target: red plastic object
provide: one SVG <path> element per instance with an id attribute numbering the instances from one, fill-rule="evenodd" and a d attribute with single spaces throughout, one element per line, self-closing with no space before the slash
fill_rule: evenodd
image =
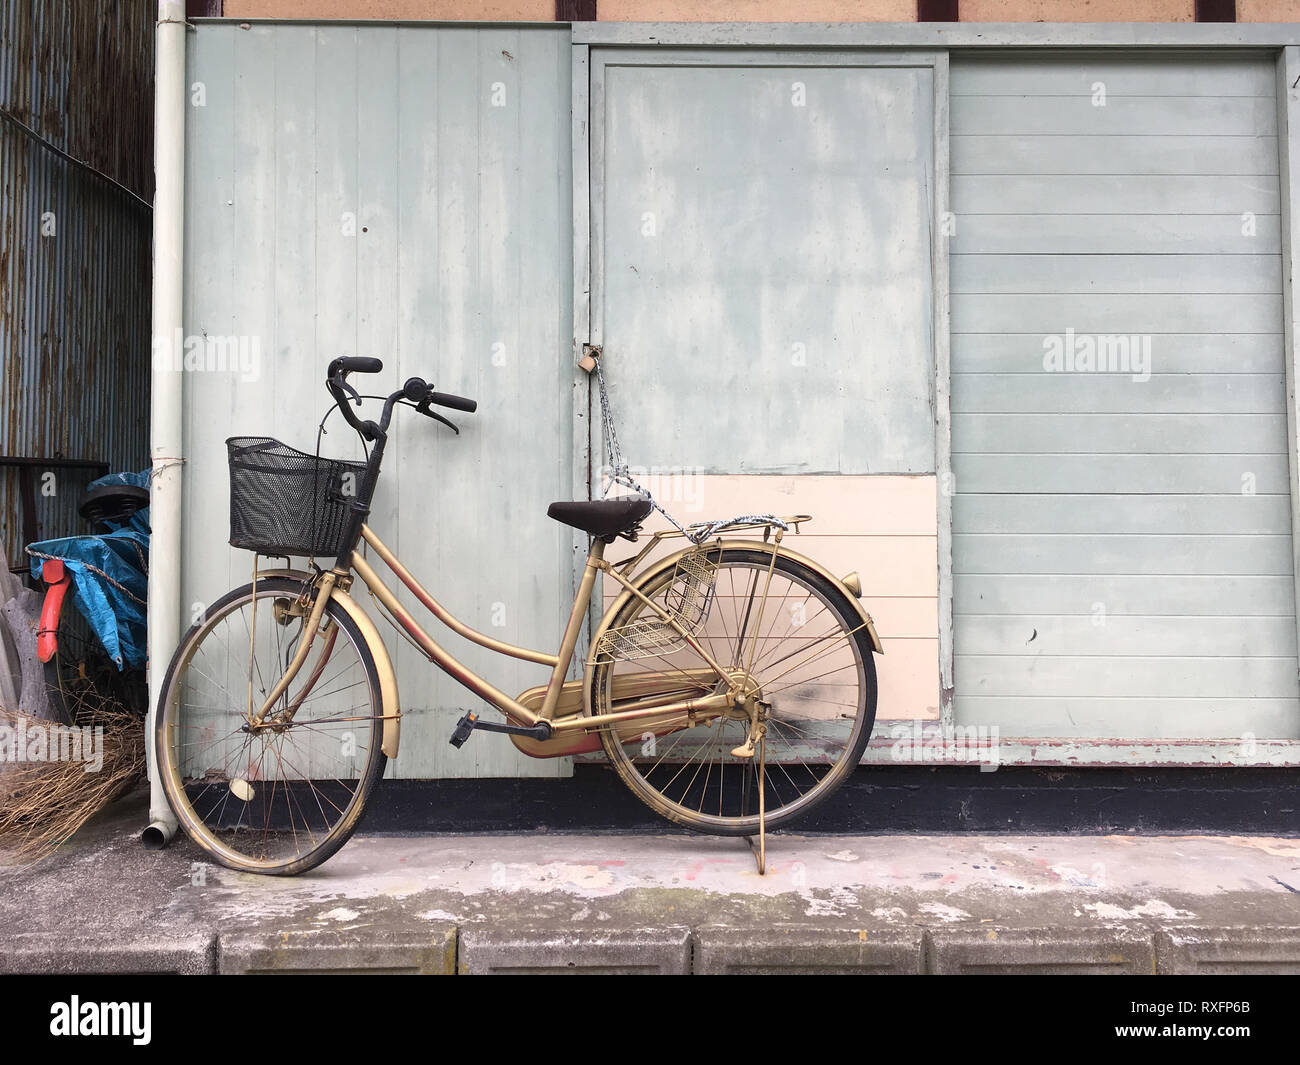
<path id="1" fill-rule="evenodd" d="M 64 599 L 71 585 L 71 577 L 61 560 L 53 559 L 43 561 L 41 573 L 42 579 L 48 586 L 42 607 L 37 642 L 38 657 L 42 663 L 48 663 L 58 651 L 57 639 L 59 623 Z"/>

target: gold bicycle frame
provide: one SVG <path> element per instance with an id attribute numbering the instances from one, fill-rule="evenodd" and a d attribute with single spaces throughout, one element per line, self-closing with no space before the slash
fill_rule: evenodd
<path id="1" fill-rule="evenodd" d="M 678 620 L 644 595 L 629 577 L 657 543 L 673 533 L 655 533 L 639 553 L 614 565 L 604 559 L 605 542 L 594 538 L 557 655 L 517 646 L 476 631 L 445 609 L 368 526 L 361 525 L 361 539 L 437 620 L 459 635 L 498 654 L 552 667 L 541 705 L 535 711 L 504 692 L 453 657 L 415 619 L 360 552 L 354 550 L 347 567 L 337 566 L 316 577 L 316 594 L 307 613 L 306 639 L 301 643 L 287 669 L 259 709 L 250 709 L 251 722 L 261 725 L 310 657 L 311 647 L 322 634 L 321 621 L 329 599 L 340 600 L 351 616 L 364 615 L 347 593 L 355 571 L 372 595 L 435 665 L 506 715 L 511 724 L 530 726 L 546 721 L 555 735 L 591 732 L 637 720 L 685 718 L 692 725 L 713 719 L 749 693 L 735 686 L 727 672 Z M 605 573 L 624 587 L 617 603 L 606 613 L 606 621 L 629 596 L 645 602 L 697 652 L 727 690 L 695 698 L 663 703 L 663 694 L 650 693 L 626 701 L 617 714 L 556 714 L 598 573 Z M 387 653 L 374 653 L 384 695 L 385 753 L 396 755 L 398 721 L 395 676 Z M 856 628 L 865 628 L 877 653 L 883 653 L 871 619 L 858 601 L 856 573 L 840 580 L 820 565 L 781 546 L 779 529 L 772 548 L 798 561 L 847 589 L 863 623 Z M 319 673 L 317 668 L 279 718 L 289 721 Z M 377 630 L 371 622 L 366 628 L 367 643 L 379 642 L 378 652 L 384 649 Z M 718 547 L 750 547 L 754 542 L 718 540 Z M 641 582 L 674 559 L 668 558 L 637 578 Z M 783 519 L 796 528 L 807 516 Z M 768 595 L 765 585 L 759 618 Z M 762 541 L 767 542 L 771 527 L 766 527 Z M 580 684 L 586 694 L 586 677 Z"/>
<path id="2" fill-rule="evenodd" d="M 594 538 L 558 654 L 552 654 L 514 645 L 481 633 L 457 619 L 432 596 L 367 525 L 360 529 L 363 541 L 436 619 L 461 636 L 496 653 L 552 667 L 545 697 L 538 711 L 531 710 L 461 663 L 424 630 L 359 551 L 354 551 L 347 569 L 339 567 L 321 574 L 307 626 L 307 638 L 300 644 L 286 671 L 262 705 L 252 716 L 254 723 L 262 723 L 310 656 L 310 649 L 320 632 L 320 621 L 327 602 L 350 580 L 349 569 L 355 572 L 386 611 L 438 667 L 506 715 L 511 724 L 529 726 L 545 721 L 552 724 L 553 734 L 576 731 L 585 732 L 634 720 L 686 715 L 691 722 L 709 720 L 733 704 L 734 696 L 730 691 L 666 704 L 647 695 L 643 709 L 633 705 L 617 714 L 591 715 L 552 721 L 570 667 L 598 573 L 608 574 L 633 594 L 645 599 L 628 579 L 603 560 L 605 542 Z M 709 664 L 722 682 L 728 679 L 725 671 L 676 620 L 651 604 Z"/>

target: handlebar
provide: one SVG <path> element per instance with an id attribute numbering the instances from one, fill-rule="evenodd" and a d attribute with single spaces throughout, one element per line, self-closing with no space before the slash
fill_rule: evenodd
<path id="1" fill-rule="evenodd" d="M 383 370 L 382 360 L 373 357 L 343 356 L 334 359 L 328 366 L 326 385 L 347 422 L 367 440 L 374 441 L 385 436 L 394 404 L 405 398 L 422 413 L 459 431 L 453 423 L 428 409 L 430 403 L 470 413 L 476 412 L 478 402 L 464 397 L 435 391 L 423 379 L 416 377 L 409 378 L 401 390 L 390 395 L 385 403 L 380 423 L 360 420 L 350 408 L 353 402 L 360 406 L 361 396 L 346 381 L 347 375 L 353 372 L 376 373 Z"/>
<path id="2" fill-rule="evenodd" d="M 345 374 L 352 372 L 377 373 L 382 371 L 384 363 L 378 358 L 373 357 L 344 356 L 336 358 L 331 364 L 327 375 L 333 377 L 338 372 Z"/>
<path id="3" fill-rule="evenodd" d="M 414 403 L 426 402 L 474 414 L 477 408 L 477 401 L 463 397 L 435 391 L 422 379 L 418 377 L 409 378 L 402 389 L 404 397 Z"/>

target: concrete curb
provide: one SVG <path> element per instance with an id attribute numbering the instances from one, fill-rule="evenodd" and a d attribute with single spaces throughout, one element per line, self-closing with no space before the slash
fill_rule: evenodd
<path id="1" fill-rule="evenodd" d="M 1156 936 L 1158 971 L 1171 974 L 1195 974 L 1240 975 L 1249 974 L 1300 975 L 1300 928 L 1229 928 L 1181 927 L 1174 929 L 1161 929 Z"/>
<path id="2" fill-rule="evenodd" d="M 455 924 L 437 925 L 427 933 L 374 931 L 370 929 L 347 932 L 286 931 L 253 935 L 240 935 L 221 939 L 216 972 L 223 974 L 264 974 L 273 973 L 450 975 L 456 972 L 457 930 Z"/>
<path id="3" fill-rule="evenodd" d="M 694 933 L 694 975 L 740 974 L 871 974 L 912 975 L 924 972 L 925 938 L 922 930 L 787 927 L 783 928 L 743 929 L 704 926 Z"/>
<path id="4" fill-rule="evenodd" d="M 691 973 L 692 937 L 689 928 L 676 926 L 664 928 L 640 929 L 617 928 L 598 932 L 552 928 L 505 930 L 475 928 L 461 931 L 457 971 L 461 974 L 552 974 L 556 973 L 625 975 L 630 974 L 682 975 Z"/>
<path id="5" fill-rule="evenodd" d="M 932 930 L 927 933 L 929 943 L 927 972 L 940 975 L 961 974 L 1078 974 L 1151 975 L 1157 971 L 1152 928 L 1110 927 L 1092 929 L 958 929 Z"/>
<path id="6" fill-rule="evenodd" d="M 21 933 L 0 944 L 0 974 L 410 974 L 414 975 L 567 974 L 761 975 L 768 974 L 992 975 L 1105 974 L 1300 974 L 1300 926 L 1030 928 L 874 928 L 783 926 L 750 929 L 715 925 L 592 930 L 545 926 L 512 928 L 460 927 L 450 921 L 419 930 L 361 928 L 338 931 L 284 931 L 115 942 L 73 939 L 53 933 Z"/>
<path id="7" fill-rule="evenodd" d="M 174 937 L 118 941 L 78 938 L 60 933 L 29 933 L 16 936 L 0 945 L 0 974 L 146 974 L 202 975 L 216 972 L 219 938 L 213 934 L 181 938 Z"/>

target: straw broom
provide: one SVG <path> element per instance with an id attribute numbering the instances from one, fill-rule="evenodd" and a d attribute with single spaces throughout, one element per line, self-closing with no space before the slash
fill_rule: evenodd
<path id="1" fill-rule="evenodd" d="M 87 772 L 85 762 L 53 760 L 12 764 L 0 778 L 0 789 L 9 794 L 0 804 L 0 844 L 12 850 L 18 857 L 34 861 L 47 857 L 88 821 L 143 778 L 146 768 L 144 720 L 113 698 L 86 686 L 67 694 L 74 727 L 102 728 L 102 764 L 98 771 Z M 1 711 L 0 722 L 16 729 L 49 728 L 56 723 L 12 711 Z"/>

